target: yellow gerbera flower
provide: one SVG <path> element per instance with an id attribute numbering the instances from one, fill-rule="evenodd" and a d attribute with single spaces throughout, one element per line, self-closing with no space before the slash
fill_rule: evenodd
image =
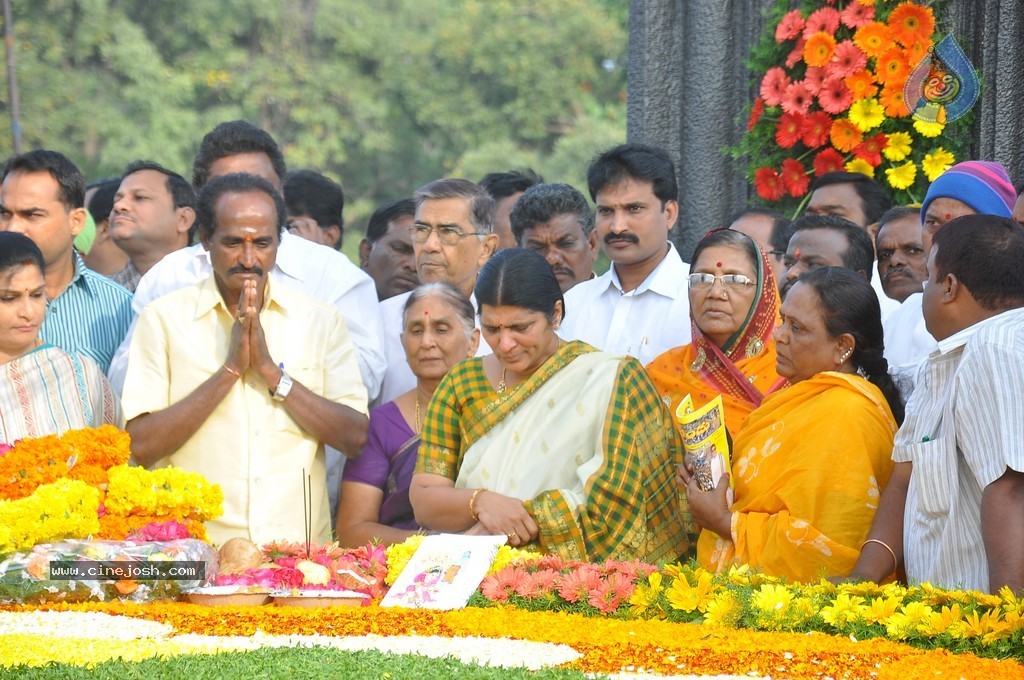
<path id="1" fill-rule="evenodd" d="M 944 123 L 928 122 L 915 119 L 913 125 L 915 130 L 924 137 L 931 138 L 936 137 L 942 133 L 944 129 Z"/>
<path id="2" fill-rule="evenodd" d="M 861 131 L 866 132 L 882 124 L 885 120 L 884 107 L 878 102 L 877 98 L 872 97 L 859 100 L 853 103 L 850 107 L 848 117 Z"/>
<path id="3" fill-rule="evenodd" d="M 887 134 L 887 143 L 882 152 L 886 159 L 890 161 L 897 162 L 904 160 L 909 154 L 911 150 L 912 137 L 909 133 L 901 132 Z"/>
<path id="4" fill-rule="evenodd" d="M 874 168 L 866 161 L 860 158 L 854 158 L 845 164 L 845 169 L 849 172 L 860 173 L 872 178 L 874 177 Z"/>
<path id="5" fill-rule="evenodd" d="M 889 185 L 898 190 L 906 189 L 912 185 L 916 178 L 917 169 L 913 161 L 908 161 L 901 165 L 886 169 L 885 174 Z"/>
<path id="6" fill-rule="evenodd" d="M 930 153 L 926 154 L 923 159 L 921 165 L 924 172 L 929 182 L 932 182 L 952 166 L 955 161 L 954 155 L 940 146 Z"/>

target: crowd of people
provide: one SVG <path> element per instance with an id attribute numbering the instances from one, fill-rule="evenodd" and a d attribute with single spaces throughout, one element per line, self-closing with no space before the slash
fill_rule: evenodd
<path id="1" fill-rule="evenodd" d="M 692 558 L 717 571 L 739 564 L 791 579 L 897 579 L 987 591 L 1024 590 L 1024 273 L 1024 200 L 997 162 L 957 163 L 932 183 L 921 206 L 893 206 L 883 186 L 864 175 L 836 171 L 815 178 L 805 213 L 793 221 L 761 206 L 744 209 L 727 224 L 711 225 L 692 253 L 680 253 L 668 236 L 679 216 L 677 179 L 668 154 L 645 144 L 624 144 L 597 154 L 587 167 L 587 193 L 525 171 L 493 172 L 476 182 L 442 177 L 377 208 L 367 224 L 357 266 L 339 252 L 345 232 L 343 190 L 337 182 L 313 170 L 291 171 L 271 135 L 245 121 L 230 121 L 202 137 L 190 180 L 149 159 L 131 162 L 120 177 L 89 184 L 65 154 L 42 149 L 11 157 L 3 166 L 0 198 L 0 442 L 111 423 L 130 433 L 133 463 L 149 467 L 173 465 L 201 473 L 224 488 L 224 514 L 207 526 L 214 543 L 240 536 L 259 542 L 306 537 L 356 546 L 376 539 L 390 544 L 422 532 L 488 534 L 570 559 L 663 561 Z M 731 447 L 730 467 L 708 486 L 684 456 L 684 434 L 675 412 L 687 396 L 698 409 L 721 396 Z M 593 271 L 601 251 L 611 263 L 603 275 Z"/>

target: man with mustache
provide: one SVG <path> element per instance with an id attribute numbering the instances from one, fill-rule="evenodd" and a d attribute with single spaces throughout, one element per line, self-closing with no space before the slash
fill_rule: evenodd
<path id="1" fill-rule="evenodd" d="M 195 217 L 195 192 L 182 176 L 153 162 L 140 160 L 130 164 L 125 168 L 121 182 L 115 194 L 113 207 L 110 216 L 110 236 L 117 246 L 128 254 L 130 260 L 123 269 L 109 277 L 134 293 L 143 275 L 167 254 L 188 246 Z"/>
<path id="2" fill-rule="evenodd" d="M 922 242 L 922 230 L 919 209 L 901 206 L 888 210 L 879 221 L 879 226 L 876 234 L 877 268 L 883 290 L 888 297 L 901 303 L 912 294 L 923 291 L 923 283 L 927 278 L 927 255 Z"/>
<path id="3" fill-rule="evenodd" d="M 1014 202 L 1014 188 L 1004 167 L 999 163 L 984 161 L 965 161 L 955 165 L 933 181 L 928 190 L 919 213 L 922 226 L 921 241 L 926 258 L 931 248 L 933 235 L 946 223 L 958 217 L 977 214 L 1011 218 Z M 936 340 L 927 329 L 922 308 L 923 293 L 916 292 L 907 296 L 897 310 L 883 320 L 885 356 L 890 366 L 890 372 L 897 378 L 904 396 L 909 399 L 919 364 L 937 348 Z"/>
<path id="4" fill-rule="evenodd" d="M 319 543 L 329 539 L 331 525 L 326 484 L 325 444 L 352 458 L 360 454 L 368 429 L 366 389 L 360 377 L 356 353 L 341 312 L 267 277 L 275 263 L 287 216 L 283 198 L 267 180 L 251 174 L 232 173 L 208 181 L 200 193 L 197 210 L 202 246 L 209 254 L 212 274 L 198 283 L 175 291 L 149 303 L 140 316 L 131 345 L 124 389 L 125 414 L 134 460 L 147 467 L 172 465 L 200 473 L 224 490 L 224 515 L 206 525 L 215 544 L 237 536 L 261 543 L 280 539 L 297 541 L 312 534 Z"/>
<path id="5" fill-rule="evenodd" d="M 510 215 L 511 231 L 518 245 L 535 251 L 545 257 L 552 269 L 563 293 L 579 283 L 594 278 L 593 268 L 598 252 L 597 236 L 594 230 L 594 217 L 585 197 L 573 187 L 566 184 L 537 184 L 526 191 L 515 204 Z"/>
<path id="6" fill-rule="evenodd" d="M 691 337 L 687 283 L 689 269 L 667 237 L 678 216 L 678 188 L 672 160 L 663 150 L 641 144 L 624 144 L 606 151 L 592 161 L 587 172 L 588 188 L 596 206 L 596 233 L 613 266 L 603 275 L 575 286 L 565 294 L 566 313 L 559 333 L 563 339 L 584 341 L 605 351 L 632 355 L 645 364 L 669 349 L 689 343 Z"/>

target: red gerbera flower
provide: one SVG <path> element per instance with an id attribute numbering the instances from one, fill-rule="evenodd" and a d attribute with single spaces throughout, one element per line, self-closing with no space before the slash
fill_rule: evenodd
<path id="1" fill-rule="evenodd" d="M 791 197 L 798 198 L 806 194 L 809 185 L 810 179 L 804 166 L 796 159 L 789 158 L 783 161 L 781 169 L 781 173 L 784 185 Z"/>
<path id="2" fill-rule="evenodd" d="M 790 10 L 780 21 L 776 28 L 775 35 L 776 42 L 780 44 L 785 41 L 795 39 L 800 35 L 804 27 L 805 22 L 800 10 Z"/>
<path id="3" fill-rule="evenodd" d="M 840 24 L 840 15 L 839 11 L 831 7 L 823 7 L 813 12 L 808 18 L 805 24 L 803 35 L 806 39 L 817 32 L 823 32 L 834 35 Z"/>
<path id="4" fill-rule="evenodd" d="M 856 2 L 852 2 L 843 10 L 840 16 L 841 22 L 846 26 L 852 29 L 860 28 L 873 22 L 875 17 L 875 11 L 873 6 L 869 6 Z"/>
<path id="5" fill-rule="evenodd" d="M 801 139 L 806 146 L 810 148 L 816 148 L 825 145 L 829 139 L 829 134 L 832 123 L 832 119 L 828 114 L 823 111 L 816 111 L 805 117 L 801 125 Z"/>
<path id="6" fill-rule="evenodd" d="M 801 138 L 801 131 L 804 118 L 802 114 L 786 112 L 782 114 L 777 125 L 775 137 L 777 144 L 783 148 L 790 148 L 796 144 Z"/>
<path id="7" fill-rule="evenodd" d="M 813 163 L 815 176 L 820 176 L 830 172 L 840 171 L 844 170 L 844 158 L 839 152 L 832 148 L 827 148 L 817 154 Z"/>
<path id="8" fill-rule="evenodd" d="M 825 80 L 818 94 L 818 100 L 822 108 L 827 112 L 833 114 L 839 114 L 847 110 L 852 102 L 852 94 L 841 77 L 830 77 Z"/>
<path id="9" fill-rule="evenodd" d="M 762 167 L 755 171 L 754 180 L 755 187 L 757 192 L 760 197 L 768 201 L 779 201 L 785 194 L 786 189 L 781 176 L 775 169 L 768 167 Z"/>
<path id="10" fill-rule="evenodd" d="M 751 132 L 756 125 L 764 111 L 764 100 L 760 97 L 756 97 L 751 108 L 750 117 L 747 126 L 747 130 Z"/>
<path id="11" fill-rule="evenodd" d="M 781 67 L 772 67 L 767 70 L 761 84 L 760 93 L 766 105 L 771 106 L 778 106 L 782 101 L 786 88 L 790 85 L 791 81 L 789 77 Z"/>
<path id="12" fill-rule="evenodd" d="M 819 93 L 826 76 L 824 69 L 819 67 L 807 67 L 803 82 L 808 91 L 815 96 Z"/>
<path id="13" fill-rule="evenodd" d="M 806 86 L 801 82 L 793 82 L 786 88 L 781 105 L 784 111 L 788 113 L 793 113 L 798 112 L 802 114 L 806 114 L 812 102 L 812 96 Z"/>
<path id="14" fill-rule="evenodd" d="M 837 45 L 832 59 L 827 68 L 827 76 L 834 76 L 845 77 L 853 74 L 865 68 L 867 64 L 867 55 L 850 40 L 845 40 Z"/>
<path id="15" fill-rule="evenodd" d="M 858 146 L 854 150 L 854 155 L 858 158 L 863 159 L 874 167 L 880 165 L 882 160 L 881 155 L 882 150 L 887 144 L 887 136 L 883 133 L 879 133 L 874 136 L 867 138 Z"/>
<path id="16" fill-rule="evenodd" d="M 787 57 L 785 63 L 787 68 L 792 68 L 803 59 L 803 53 L 806 40 L 802 34 L 797 40 L 793 49 Z"/>

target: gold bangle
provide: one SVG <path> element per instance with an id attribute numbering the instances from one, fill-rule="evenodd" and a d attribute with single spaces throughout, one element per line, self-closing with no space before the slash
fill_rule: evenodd
<path id="1" fill-rule="evenodd" d="M 880 545 L 886 549 L 892 557 L 894 565 L 891 573 L 895 573 L 898 568 L 898 561 L 895 554 L 894 550 L 890 546 L 884 542 L 878 539 L 867 539 L 862 545 L 862 550 L 864 546 L 870 543 L 875 543 Z"/>
<path id="2" fill-rule="evenodd" d="M 475 489 L 470 498 L 469 504 L 469 508 L 473 521 L 479 521 L 479 518 L 476 513 L 474 508 L 474 504 L 477 497 L 481 492 L 485 490 L 483 487 Z"/>
<path id="3" fill-rule="evenodd" d="M 241 377 L 239 372 L 231 368 L 225 364 L 221 367 L 230 374 L 236 377 L 236 378 L 240 378 Z"/>

